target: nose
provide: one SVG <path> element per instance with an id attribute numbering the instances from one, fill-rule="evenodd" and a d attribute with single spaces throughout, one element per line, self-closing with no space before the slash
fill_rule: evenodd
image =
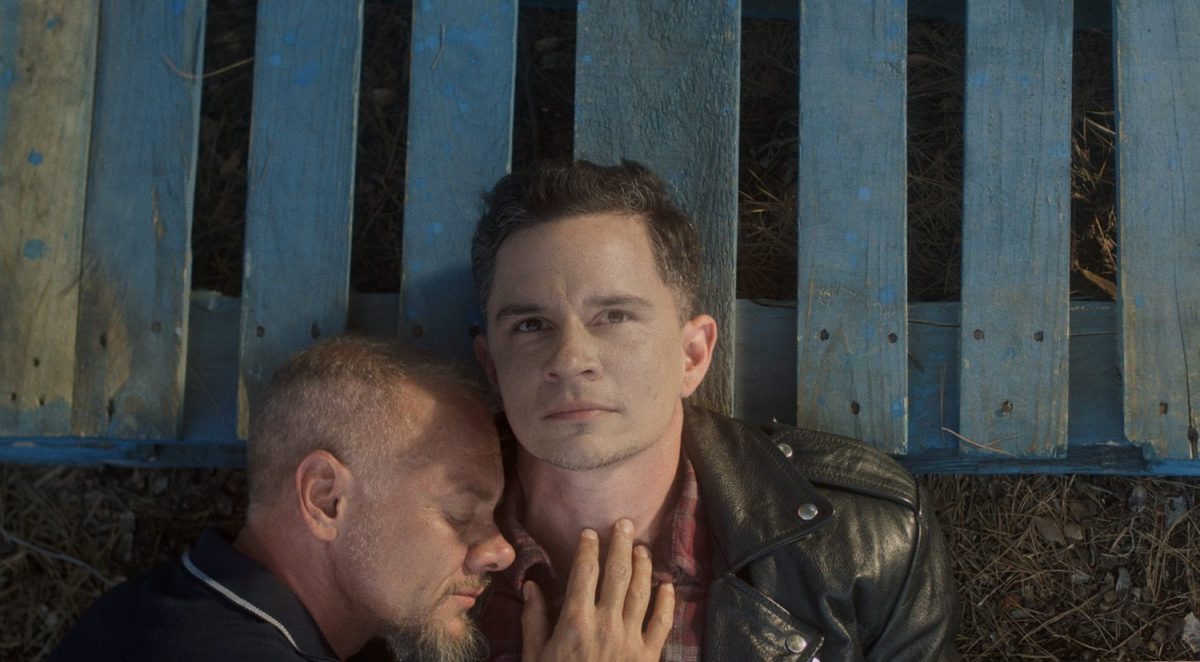
<path id="1" fill-rule="evenodd" d="M 556 343 L 543 371 L 545 380 L 552 382 L 567 380 L 580 376 L 590 377 L 598 374 L 599 364 L 596 351 L 595 339 L 579 321 L 563 324 L 555 339 Z"/>
<path id="2" fill-rule="evenodd" d="M 515 551 L 496 527 L 492 526 L 482 539 L 472 545 L 468 552 L 465 571 L 472 575 L 480 575 L 487 572 L 499 572 L 511 565 L 515 559 Z"/>

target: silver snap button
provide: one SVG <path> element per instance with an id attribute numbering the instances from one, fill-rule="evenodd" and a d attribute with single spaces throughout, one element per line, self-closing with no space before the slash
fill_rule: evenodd
<path id="1" fill-rule="evenodd" d="M 791 635 L 786 639 L 785 644 L 788 651 L 792 653 L 799 653 L 803 651 L 807 645 L 807 641 L 801 635 Z"/>
<path id="2" fill-rule="evenodd" d="M 779 449 L 786 458 L 791 458 L 793 455 L 793 449 L 788 444 L 784 443 L 779 443 L 778 446 Z"/>
<path id="3" fill-rule="evenodd" d="M 819 513 L 818 507 L 811 503 L 804 503 L 798 510 L 798 516 L 803 520 L 808 521 L 814 519 Z"/>

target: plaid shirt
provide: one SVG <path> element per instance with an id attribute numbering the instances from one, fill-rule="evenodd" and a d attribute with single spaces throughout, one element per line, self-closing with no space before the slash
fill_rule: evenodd
<path id="1" fill-rule="evenodd" d="M 653 551 L 653 585 L 669 580 L 674 583 L 676 598 L 673 624 L 662 654 L 662 659 L 674 662 L 700 661 L 705 623 L 705 603 L 711 576 L 709 565 L 709 547 L 704 512 L 700 502 L 699 488 L 692 462 L 685 455 L 681 462 L 678 500 L 668 514 L 664 532 L 655 543 Z M 491 646 L 491 660 L 519 661 L 522 647 L 521 611 L 523 604 L 520 588 L 526 579 L 535 580 L 548 595 L 561 594 L 561 582 L 552 569 L 545 551 L 529 534 L 521 523 L 524 513 L 524 495 L 518 480 L 511 474 L 506 482 L 504 498 L 496 513 L 498 526 L 516 550 L 516 559 L 508 569 L 496 577 L 492 594 L 480 614 L 479 623 Z"/>

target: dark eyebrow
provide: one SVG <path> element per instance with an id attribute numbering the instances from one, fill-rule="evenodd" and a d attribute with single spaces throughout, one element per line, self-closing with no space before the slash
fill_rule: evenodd
<path id="1" fill-rule="evenodd" d="M 630 294 L 619 294 L 594 297 L 587 301 L 589 306 L 605 308 L 612 307 L 644 308 L 648 308 L 652 306 L 651 302 L 645 298 Z"/>
<path id="2" fill-rule="evenodd" d="M 534 304 L 526 303 L 507 304 L 501 308 L 496 313 L 494 318 L 498 320 L 506 318 L 536 314 L 543 311 L 543 307 Z"/>

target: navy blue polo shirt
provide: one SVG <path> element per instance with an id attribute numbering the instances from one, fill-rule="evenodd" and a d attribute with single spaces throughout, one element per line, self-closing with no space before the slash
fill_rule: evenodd
<path id="1" fill-rule="evenodd" d="M 163 565 L 123 583 L 98 598 L 49 658 L 50 662 L 84 660 L 175 660 L 247 660 L 300 660 L 317 661 L 338 660 L 299 598 L 262 566 L 235 550 L 221 535 L 211 529 L 203 532 L 196 546 L 178 560 Z"/>

